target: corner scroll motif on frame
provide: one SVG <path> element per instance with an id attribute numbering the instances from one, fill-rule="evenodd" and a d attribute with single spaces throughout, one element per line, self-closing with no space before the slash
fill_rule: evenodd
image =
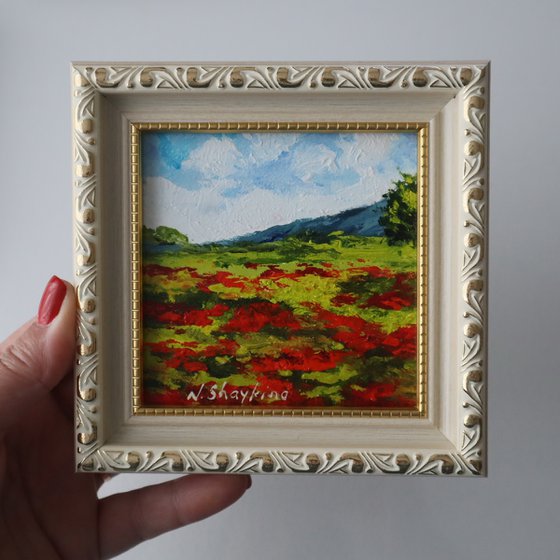
<path id="1" fill-rule="evenodd" d="M 254 64 L 233 65 L 203 64 L 141 65 L 80 63 L 72 66 L 73 100 L 73 184 L 75 207 L 74 229 L 76 290 L 79 304 L 76 364 L 76 434 L 78 470 L 88 472 L 215 472 L 241 473 L 374 473 L 483 475 L 486 471 L 486 327 L 488 126 L 489 68 L 486 63 L 428 64 Z M 347 452 L 338 448 L 316 452 L 262 449 L 223 450 L 146 448 L 131 446 L 117 450 L 105 448 L 102 417 L 103 393 L 98 369 L 100 360 L 97 342 L 99 323 L 98 264 L 96 254 L 99 244 L 98 140 L 101 96 L 111 93 L 155 92 L 181 89 L 186 96 L 195 91 L 252 91 L 271 92 L 296 91 L 310 94 L 321 91 L 363 91 L 371 93 L 419 90 L 452 92 L 463 110 L 459 126 L 463 132 L 461 235 L 463 246 L 460 275 L 462 292 L 460 345 L 461 362 L 458 368 L 460 392 L 456 403 L 463 409 L 460 444 L 455 452 L 412 453 L 408 450 L 373 451 L 369 450 Z"/>

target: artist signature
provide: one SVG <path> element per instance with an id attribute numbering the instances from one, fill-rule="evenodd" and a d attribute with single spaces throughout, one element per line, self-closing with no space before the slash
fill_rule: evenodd
<path id="1" fill-rule="evenodd" d="M 209 401 L 213 401 L 217 399 L 221 401 L 233 401 L 242 404 L 246 404 L 254 402 L 264 401 L 268 402 L 273 401 L 287 401 L 290 393 L 286 390 L 281 392 L 261 390 L 258 383 L 254 386 L 240 387 L 230 387 L 226 381 L 220 386 L 215 383 L 210 384 L 204 383 L 198 387 L 196 391 L 193 390 L 189 391 L 186 398 L 191 401 L 197 402 L 200 400 Z"/>

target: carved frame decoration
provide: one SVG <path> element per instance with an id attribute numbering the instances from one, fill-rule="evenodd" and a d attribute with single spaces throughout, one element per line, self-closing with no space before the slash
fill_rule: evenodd
<path id="1" fill-rule="evenodd" d="M 78 472 L 154 472 L 301 473 L 486 475 L 487 273 L 487 244 L 489 63 L 482 62 L 452 63 L 260 63 L 206 64 L 76 63 L 72 65 L 73 184 L 74 204 L 74 260 L 76 291 L 79 304 L 76 365 L 76 451 Z M 347 98 L 359 104 L 387 102 L 387 121 L 398 121 L 399 96 L 437 105 L 446 120 L 431 129 L 442 138 L 453 138 L 452 149 L 441 146 L 434 168 L 441 169 L 438 188 L 453 190 L 450 217 L 441 217 L 442 231 L 452 231 L 458 242 L 441 252 L 460 253 L 452 264 L 457 298 L 447 298 L 441 306 L 453 329 L 447 341 L 457 357 L 452 367 L 441 367 L 444 389 L 433 389 L 443 404 L 438 422 L 410 425 L 391 427 L 391 419 L 355 419 L 364 434 L 371 432 L 371 445 L 364 446 L 358 438 L 347 443 L 338 434 L 328 446 L 320 436 L 318 445 L 277 443 L 263 435 L 256 446 L 247 442 L 251 419 L 241 419 L 230 428 L 238 434 L 226 445 L 207 444 L 180 434 L 188 418 L 143 419 L 139 425 L 124 405 L 123 361 L 113 365 L 110 354 L 119 344 L 118 325 L 112 327 L 109 296 L 121 293 L 108 282 L 111 227 L 106 216 L 110 198 L 103 186 L 109 182 L 111 138 L 116 135 L 126 141 L 128 126 L 140 110 L 149 112 L 157 105 L 169 103 L 180 111 L 197 97 L 218 105 L 226 95 L 242 104 L 244 99 L 296 99 L 326 99 L 328 93 L 341 105 Z M 307 421 L 315 433 L 337 425 L 338 419 L 307 418 L 298 420 L 298 431 Z M 120 159 L 122 179 L 140 172 L 137 165 L 125 166 Z M 122 276 L 139 283 L 140 270 L 128 270 L 124 262 Z M 291 418 L 271 418 L 289 435 Z M 111 388 L 118 387 L 120 397 L 112 397 Z M 439 425 L 450 425 L 442 438 Z M 141 441 L 136 434 L 139 428 L 147 435 Z M 437 433 L 437 445 L 426 435 Z M 139 308 L 130 310 L 132 317 L 139 316 Z M 125 231 L 129 224 L 114 225 Z M 397 436 L 383 439 L 383 433 L 393 434 Z M 120 428 L 130 422 L 129 432 Z"/>

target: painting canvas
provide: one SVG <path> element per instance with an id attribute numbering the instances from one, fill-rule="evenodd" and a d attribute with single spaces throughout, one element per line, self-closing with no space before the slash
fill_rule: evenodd
<path id="1" fill-rule="evenodd" d="M 419 403 L 418 335 L 418 180 L 419 166 L 417 131 L 351 131 L 337 132 L 277 131 L 211 132 L 152 130 L 141 133 L 142 231 L 142 403 L 144 407 L 313 410 L 415 410 Z"/>

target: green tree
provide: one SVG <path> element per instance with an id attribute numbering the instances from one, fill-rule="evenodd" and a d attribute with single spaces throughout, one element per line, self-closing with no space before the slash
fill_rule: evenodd
<path id="1" fill-rule="evenodd" d="M 383 196 L 386 202 L 386 207 L 382 215 L 379 220 L 379 224 L 384 228 L 386 236 L 390 245 L 396 245 L 408 243 L 416 245 L 417 235 L 417 175 L 400 172 L 401 178 L 392 182 L 394 186 L 387 191 Z"/>
<path id="2" fill-rule="evenodd" d="M 187 246 L 189 243 L 188 237 L 177 230 L 166 226 L 160 226 L 156 228 L 153 234 L 154 239 L 161 245 L 174 245 Z"/>

